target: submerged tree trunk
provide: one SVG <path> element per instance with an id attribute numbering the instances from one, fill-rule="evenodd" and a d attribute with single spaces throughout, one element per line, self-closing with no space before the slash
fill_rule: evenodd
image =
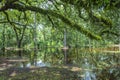
<path id="1" fill-rule="evenodd" d="M 38 50 L 34 50 L 34 56 L 33 54 L 34 58 L 34 65 L 37 66 L 37 56 Z"/>

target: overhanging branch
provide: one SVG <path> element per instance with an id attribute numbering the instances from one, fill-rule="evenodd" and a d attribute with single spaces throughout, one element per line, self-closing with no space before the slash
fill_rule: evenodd
<path id="1" fill-rule="evenodd" d="M 72 29 L 76 29 L 90 38 L 95 39 L 101 40 L 100 39 L 102 38 L 100 36 L 96 35 L 88 30 L 85 29 L 85 27 L 84 29 L 82 25 L 79 25 L 75 23 L 68 18 L 54 11 L 50 10 L 46 10 L 38 7 L 30 6 L 23 6 L 19 4 L 12 4 L 12 5 L 4 9 L 5 10 L 11 9 L 15 9 L 21 11 L 30 11 L 37 12 L 44 15 L 49 15 L 60 19 L 65 23 L 71 27 Z M 0 11 L 3 10 L 1 7 Z"/>

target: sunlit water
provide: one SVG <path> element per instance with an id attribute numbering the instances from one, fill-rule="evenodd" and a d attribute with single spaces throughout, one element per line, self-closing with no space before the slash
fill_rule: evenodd
<path id="1" fill-rule="evenodd" d="M 45 63 L 41 60 L 37 61 L 32 64 L 29 62 L 25 65 L 23 64 L 25 63 L 21 63 L 20 66 L 21 68 L 28 67 L 28 68 L 32 66 L 37 67 L 50 67 L 50 63 Z"/>

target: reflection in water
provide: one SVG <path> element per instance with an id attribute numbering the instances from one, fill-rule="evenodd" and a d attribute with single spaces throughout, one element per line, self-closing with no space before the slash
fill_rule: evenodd
<path id="1" fill-rule="evenodd" d="M 92 73 L 92 69 L 90 69 L 90 65 L 87 59 L 85 57 L 84 62 L 85 60 L 85 64 L 83 64 L 85 70 L 84 75 L 85 75 L 83 79 L 84 80 L 96 80 L 96 76 L 95 73 Z"/>
<path id="2" fill-rule="evenodd" d="M 80 72 L 80 75 L 84 75 L 83 80 L 120 80 L 120 54 L 118 53 L 114 54 L 116 53 L 94 53 L 86 52 L 82 52 L 82 50 L 77 48 L 76 49 L 72 48 L 71 47 L 68 51 L 67 49 L 67 54 L 68 64 L 73 64 L 79 66 L 81 68 L 83 68 L 83 72 Z M 28 67 L 35 66 L 39 67 L 50 66 L 56 64 L 54 65 L 59 64 L 63 64 L 65 59 L 64 58 L 64 52 L 60 49 L 51 48 L 47 48 L 45 49 L 40 51 L 36 51 L 36 53 L 33 52 L 35 51 L 26 51 L 21 53 L 23 53 L 22 56 L 29 58 L 30 62 L 24 62 L 20 64 L 20 67 Z M 12 52 L 9 51 L 6 55 L 7 57 L 9 56 L 13 56 L 11 57 L 15 56 L 15 54 L 17 54 L 18 53 Z M 14 55 L 13 53 L 14 53 L 15 53 Z M 34 55 L 35 54 L 37 55 Z"/>
<path id="3" fill-rule="evenodd" d="M 91 78 L 89 68 L 89 64 L 86 58 L 85 57 L 85 62 L 84 66 L 86 67 L 83 67 L 87 70 L 85 70 L 85 74 L 83 75 L 85 75 L 84 80 L 91 80 Z"/>
<path id="4" fill-rule="evenodd" d="M 24 68 L 27 67 L 33 67 L 31 66 L 36 67 L 50 67 L 50 63 L 45 63 L 41 60 L 37 61 L 32 64 L 29 62 L 27 64 L 23 63 L 19 66 L 23 68 L 24 66 Z"/>
<path id="5" fill-rule="evenodd" d="M 89 71 L 85 71 L 85 75 L 84 80 L 91 80 L 90 72 Z"/>

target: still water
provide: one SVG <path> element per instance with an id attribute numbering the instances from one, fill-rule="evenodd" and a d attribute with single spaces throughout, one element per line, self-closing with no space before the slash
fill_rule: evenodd
<path id="1" fill-rule="evenodd" d="M 56 65 L 69 65 L 76 66 L 82 69 L 83 70 L 79 72 L 78 76 L 82 77 L 81 78 L 81 80 L 120 80 L 120 53 L 111 53 L 95 52 L 91 52 L 87 50 L 83 51 L 81 49 L 77 48 L 72 48 L 68 50 L 65 51 L 57 48 L 45 48 L 47 49 L 37 50 L 30 50 L 22 51 L 22 55 L 21 57 L 25 59 L 28 59 L 28 61 L 24 62 L 20 62 L 15 65 L 22 68 L 34 66 L 37 67 L 46 67 L 44 66 L 50 67 Z M 7 52 L 3 55 L 6 57 L 10 57 L 12 58 L 14 57 L 18 57 L 17 52 L 15 51 L 5 51 Z"/>

